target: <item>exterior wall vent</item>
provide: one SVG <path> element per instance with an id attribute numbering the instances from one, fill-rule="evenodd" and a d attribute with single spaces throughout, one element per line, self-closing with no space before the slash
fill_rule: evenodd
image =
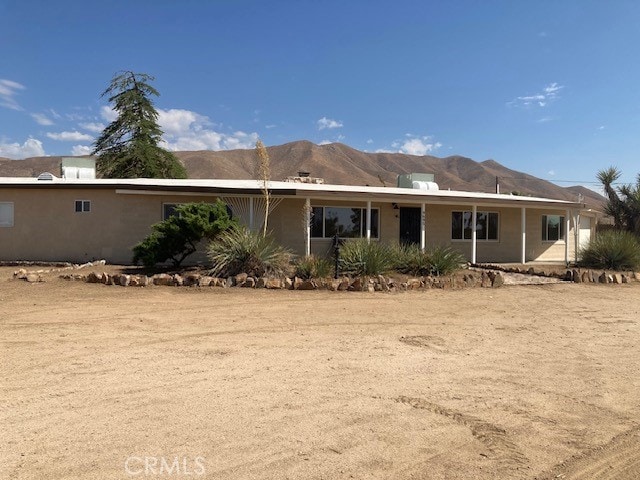
<path id="1" fill-rule="evenodd" d="M 41 173 L 37 178 L 38 181 L 52 181 L 57 178 L 56 176 L 49 172 L 43 172 L 45 173 Z"/>

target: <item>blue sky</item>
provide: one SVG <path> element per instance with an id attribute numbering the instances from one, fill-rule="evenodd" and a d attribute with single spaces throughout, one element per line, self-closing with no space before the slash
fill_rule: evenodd
<path id="1" fill-rule="evenodd" d="M 161 0 L 65 1 L 0 0 L 0 157 L 85 154 L 96 135 L 113 117 L 101 94 L 116 71 L 129 70 L 151 74 L 161 95 L 156 102 L 167 148 L 181 150 L 251 148 L 259 137 L 269 146 L 304 139 L 317 143 L 338 141 L 365 151 L 390 151 L 441 156 L 462 155 L 480 161 L 492 158 L 508 167 L 556 181 L 594 182 L 596 171 L 614 164 L 624 171 L 623 181 L 633 182 L 640 168 L 640 60 L 640 1 L 449 1 L 271 0 L 165 1 Z"/>

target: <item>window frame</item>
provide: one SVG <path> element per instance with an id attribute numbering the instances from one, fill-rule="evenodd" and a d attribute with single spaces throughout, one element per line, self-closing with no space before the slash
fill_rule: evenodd
<path id="1" fill-rule="evenodd" d="M 348 237 L 338 237 L 341 239 L 349 239 L 366 238 L 366 232 L 367 228 L 366 223 L 366 207 L 343 205 L 338 206 L 334 205 L 311 205 L 311 212 L 310 240 L 323 240 L 332 239 L 334 236 L 326 236 L 326 218 L 325 213 L 327 208 L 342 209 L 349 210 L 358 209 L 361 211 L 360 236 Z M 370 238 L 373 240 L 379 240 L 381 235 L 380 207 L 371 207 L 371 213 L 372 225 Z M 313 227 L 314 209 L 321 208 L 322 210 L 322 217 L 321 221 L 322 229 L 322 236 L 313 236 Z M 374 228 L 374 211 L 376 212 L 375 219 L 377 228 Z M 374 230 L 378 234 L 374 236 Z"/>
<path id="2" fill-rule="evenodd" d="M 14 227 L 15 221 L 15 206 L 14 202 L 7 202 L 1 201 L 0 205 L 6 205 L 10 206 L 10 222 L 0 222 L 0 228 L 10 228 Z"/>
<path id="3" fill-rule="evenodd" d="M 77 213 L 91 213 L 92 209 L 91 204 L 91 200 L 81 199 L 76 199 L 74 203 L 74 212 Z M 80 209 L 77 208 L 80 207 Z"/>
<path id="4" fill-rule="evenodd" d="M 541 241 L 544 243 L 565 243 L 567 234 L 566 229 L 566 218 L 564 215 L 554 214 L 550 215 L 544 214 L 541 217 L 541 221 L 543 225 L 541 225 Z M 559 217 L 558 235 L 558 239 L 549 239 L 549 225 L 548 218 L 551 217 Z"/>
<path id="5" fill-rule="evenodd" d="M 487 216 L 487 226 L 486 231 L 487 233 L 485 238 L 481 238 L 477 236 L 477 229 L 476 232 L 476 241 L 481 242 L 500 242 L 500 211 L 484 210 L 476 212 L 476 220 L 481 214 Z M 452 242 L 471 242 L 473 238 L 464 238 L 465 233 L 464 220 L 465 213 L 469 213 L 469 221 L 471 221 L 472 215 L 472 210 L 451 210 L 451 224 L 450 237 Z M 462 217 L 461 238 L 454 238 L 453 231 L 453 217 L 455 213 L 461 213 Z M 489 226 L 489 221 L 490 215 L 495 215 L 496 219 L 496 238 L 488 238 L 490 229 Z"/>
<path id="6" fill-rule="evenodd" d="M 183 204 L 184 203 L 167 202 L 163 202 L 162 205 L 161 213 L 161 217 L 162 221 L 164 221 L 171 217 L 175 211 L 176 208 Z M 167 208 L 173 208 L 172 212 L 167 215 Z"/>

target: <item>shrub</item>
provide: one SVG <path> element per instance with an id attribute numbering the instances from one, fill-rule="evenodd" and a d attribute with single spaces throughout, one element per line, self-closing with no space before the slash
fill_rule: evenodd
<path id="1" fill-rule="evenodd" d="M 636 269 L 640 264 L 640 244 L 636 236 L 629 232 L 618 230 L 610 230 L 599 233 L 593 238 L 590 241 L 586 247 L 580 250 L 580 255 L 582 259 L 580 263 L 585 266 L 599 268 L 605 268 L 617 270 Z"/>
<path id="2" fill-rule="evenodd" d="M 272 237 L 253 232 L 242 226 L 237 226 L 222 233 L 211 242 L 208 247 L 208 255 L 212 263 L 211 275 L 235 275 L 241 273 L 245 273 L 255 276 L 262 276 L 269 275 L 278 276 L 286 272 L 290 266 L 292 255 L 288 250 L 276 243 Z"/>
<path id="3" fill-rule="evenodd" d="M 401 245 L 395 248 L 396 256 L 396 268 L 399 272 L 414 275 L 447 275 L 456 271 L 465 263 L 465 259 L 463 255 L 450 247 L 440 246 L 434 246 L 423 251 L 416 245 Z"/>
<path id="4" fill-rule="evenodd" d="M 297 260 L 295 264 L 296 272 L 296 276 L 306 280 L 312 278 L 325 278 L 331 276 L 333 272 L 333 264 L 329 259 L 312 255 L 304 257 Z"/>
<path id="5" fill-rule="evenodd" d="M 428 253 L 429 262 L 431 266 L 431 275 L 448 275 L 458 270 L 466 263 L 466 259 L 461 253 L 447 246 L 435 246 L 430 249 Z"/>
<path id="6" fill-rule="evenodd" d="M 197 250 L 197 244 L 203 239 L 212 239 L 221 232 L 236 224 L 230 216 L 226 206 L 222 201 L 218 200 L 215 204 L 203 203 L 189 203 L 178 206 L 172 216 L 167 219 L 152 226 L 152 233 L 141 242 L 133 247 L 133 264 L 141 263 L 149 269 L 159 263 L 171 261 L 174 266 L 179 266 L 186 258 Z"/>
<path id="7" fill-rule="evenodd" d="M 340 265 L 343 272 L 355 275 L 367 275 L 369 276 L 383 274 L 393 268 L 395 263 L 395 255 L 393 249 L 388 245 L 375 241 L 368 242 L 364 239 L 354 239 L 346 241 L 342 246 L 340 250 Z"/>

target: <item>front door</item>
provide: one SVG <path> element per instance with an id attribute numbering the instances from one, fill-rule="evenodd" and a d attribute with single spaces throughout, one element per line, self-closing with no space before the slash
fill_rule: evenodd
<path id="1" fill-rule="evenodd" d="M 421 208 L 407 207 L 401 207 L 399 210 L 400 236 L 399 240 L 401 244 L 420 244 L 421 218 L 420 220 L 421 212 Z"/>

